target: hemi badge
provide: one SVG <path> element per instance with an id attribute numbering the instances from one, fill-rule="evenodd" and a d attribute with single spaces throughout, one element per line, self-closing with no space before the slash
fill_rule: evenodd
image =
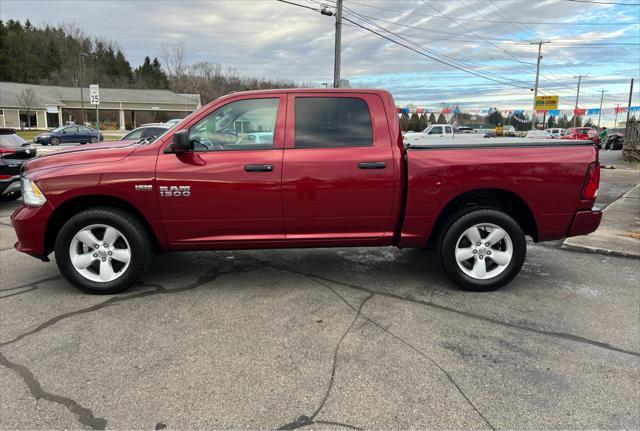
<path id="1" fill-rule="evenodd" d="M 152 185 L 138 184 L 140 185 L 135 185 L 135 190 L 138 191 L 152 191 Z"/>

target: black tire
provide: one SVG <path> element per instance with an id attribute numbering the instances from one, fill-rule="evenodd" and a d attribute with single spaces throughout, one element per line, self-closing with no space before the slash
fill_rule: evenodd
<path id="1" fill-rule="evenodd" d="M 53 145 L 59 145 L 60 143 L 60 139 L 55 137 L 53 137 L 52 139 L 51 137 L 50 144 Z"/>
<path id="2" fill-rule="evenodd" d="M 489 291 L 497 289 L 507 284 L 517 276 L 524 262 L 526 255 L 526 242 L 524 233 L 516 221 L 504 212 L 493 209 L 475 209 L 458 212 L 452 216 L 449 225 L 445 228 L 438 247 L 442 266 L 449 278 L 463 289 L 470 291 Z M 502 272 L 491 278 L 485 279 L 474 278 L 462 270 L 456 259 L 456 249 L 460 238 L 467 229 L 480 224 L 490 224 L 498 226 L 508 234 L 513 248 L 511 259 Z M 485 265 L 495 265 L 490 257 L 485 261 Z M 470 265 L 476 265 L 477 257 L 473 255 L 473 264 L 466 262 Z M 498 247 L 507 243 L 499 242 Z M 491 252 L 494 248 L 488 248 Z"/>
<path id="3" fill-rule="evenodd" d="M 90 143 L 94 144 L 98 142 L 98 139 L 96 137 L 93 137 L 90 139 Z"/>
<path id="4" fill-rule="evenodd" d="M 130 287 L 133 283 L 146 273 L 152 259 L 153 247 L 146 228 L 138 219 L 127 212 L 120 209 L 107 207 L 99 207 L 78 213 L 69 219 L 58 232 L 55 243 L 55 256 L 58 267 L 65 279 L 81 290 L 94 294 L 111 294 L 123 291 Z M 118 230 L 125 237 L 130 249 L 130 258 L 129 265 L 117 279 L 111 281 L 101 282 L 92 281 L 79 273 L 72 264 L 70 254 L 71 243 L 76 233 L 88 226 L 96 224 L 102 224 L 110 226 Z"/>

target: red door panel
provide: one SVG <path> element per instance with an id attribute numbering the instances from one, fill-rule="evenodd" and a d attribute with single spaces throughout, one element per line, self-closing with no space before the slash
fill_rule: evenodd
<path id="1" fill-rule="evenodd" d="M 283 226 L 281 184 L 286 96 L 271 93 L 268 98 L 278 98 L 279 102 L 272 149 L 247 149 L 254 145 L 258 145 L 266 139 L 271 139 L 270 132 L 261 130 L 246 134 L 244 132 L 247 122 L 239 120 L 235 130 L 242 130 L 242 139 L 236 138 L 233 144 L 239 149 L 230 150 L 229 148 L 178 154 L 164 152 L 170 143 L 170 138 L 159 154 L 156 170 L 159 205 L 164 223 L 168 241 L 175 245 L 188 243 L 224 247 L 225 243 L 232 243 L 285 240 Z M 200 121 L 218 109 L 252 97 L 246 96 L 228 99 L 220 106 L 213 105 L 209 112 L 192 120 L 191 124 L 185 125 L 180 129 L 191 128 L 200 131 Z M 181 187 L 189 186 L 188 195 L 181 194 Z"/>
<path id="2" fill-rule="evenodd" d="M 394 198 L 398 186 L 389 131 L 383 104 L 378 96 L 368 94 L 352 95 L 324 93 L 315 97 L 346 97 L 363 99 L 367 103 L 373 123 L 373 146 L 328 148 L 295 148 L 295 101 L 301 97 L 313 97 L 314 95 L 297 94 L 289 96 L 283 170 L 283 201 L 284 221 L 287 240 L 328 240 L 340 238 L 358 240 L 390 238 L 391 223 Z"/>

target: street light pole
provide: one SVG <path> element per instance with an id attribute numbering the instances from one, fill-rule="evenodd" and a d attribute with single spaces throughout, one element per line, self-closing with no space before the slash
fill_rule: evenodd
<path id="1" fill-rule="evenodd" d="M 542 44 L 550 43 L 550 41 L 540 41 L 538 42 L 532 42 L 529 44 L 533 45 L 537 44 L 538 46 L 537 64 L 536 73 L 536 77 L 534 91 L 534 97 L 533 110 L 531 130 L 535 130 L 536 110 L 536 101 L 538 93 L 539 78 L 540 64 L 542 58 L 541 54 L 541 50 Z"/>
<path id="2" fill-rule="evenodd" d="M 341 40 L 342 20 L 342 16 L 343 0 L 336 0 L 336 11 L 335 34 L 335 44 L 334 67 L 334 82 L 333 84 L 334 88 L 338 88 L 340 81 L 341 59 Z"/>
<path id="3" fill-rule="evenodd" d="M 81 99 L 80 97 L 81 103 L 81 121 L 83 125 L 86 121 L 85 117 L 84 104 L 83 90 L 84 86 L 84 58 L 85 54 L 81 52 L 79 54 L 79 59 L 80 65 L 79 63 L 80 71 L 80 93 Z"/>
<path id="4" fill-rule="evenodd" d="M 580 90 L 581 82 L 581 78 L 585 75 L 578 75 L 573 77 L 578 79 L 577 91 L 573 120 L 573 127 L 576 127 L 576 123 L 577 119 L 576 111 L 578 108 Z"/>
<path id="5" fill-rule="evenodd" d="M 602 112 L 603 98 L 605 90 L 601 90 L 601 94 L 600 107 L 599 111 L 598 122 L 597 127 L 600 128 L 601 114 Z"/>

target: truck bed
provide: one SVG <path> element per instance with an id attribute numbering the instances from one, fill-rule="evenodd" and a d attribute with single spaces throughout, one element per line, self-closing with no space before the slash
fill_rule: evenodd
<path id="1" fill-rule="evenodd" d="M 513 138 L 481 138 L 463 142 L 434 142 L 407 145 L 407 190 L 405 212 L 401 233 L 400 244 L 406 246 L 415 245 L 422 239 L 430 237 L 438 218 L 452 201 L 468 193 L 493 195 L 502 194 L 522 204 L 535 220 L 535 224 L 530 235 L 536 240 L 551 240 L 566 237 L 577 210 L 591 209 L 593 200 L 583 200 L 581 196 L 586 174 L 591 163 L 597 160 L 597 150 L 590 141 L 540 140 Z"/>

